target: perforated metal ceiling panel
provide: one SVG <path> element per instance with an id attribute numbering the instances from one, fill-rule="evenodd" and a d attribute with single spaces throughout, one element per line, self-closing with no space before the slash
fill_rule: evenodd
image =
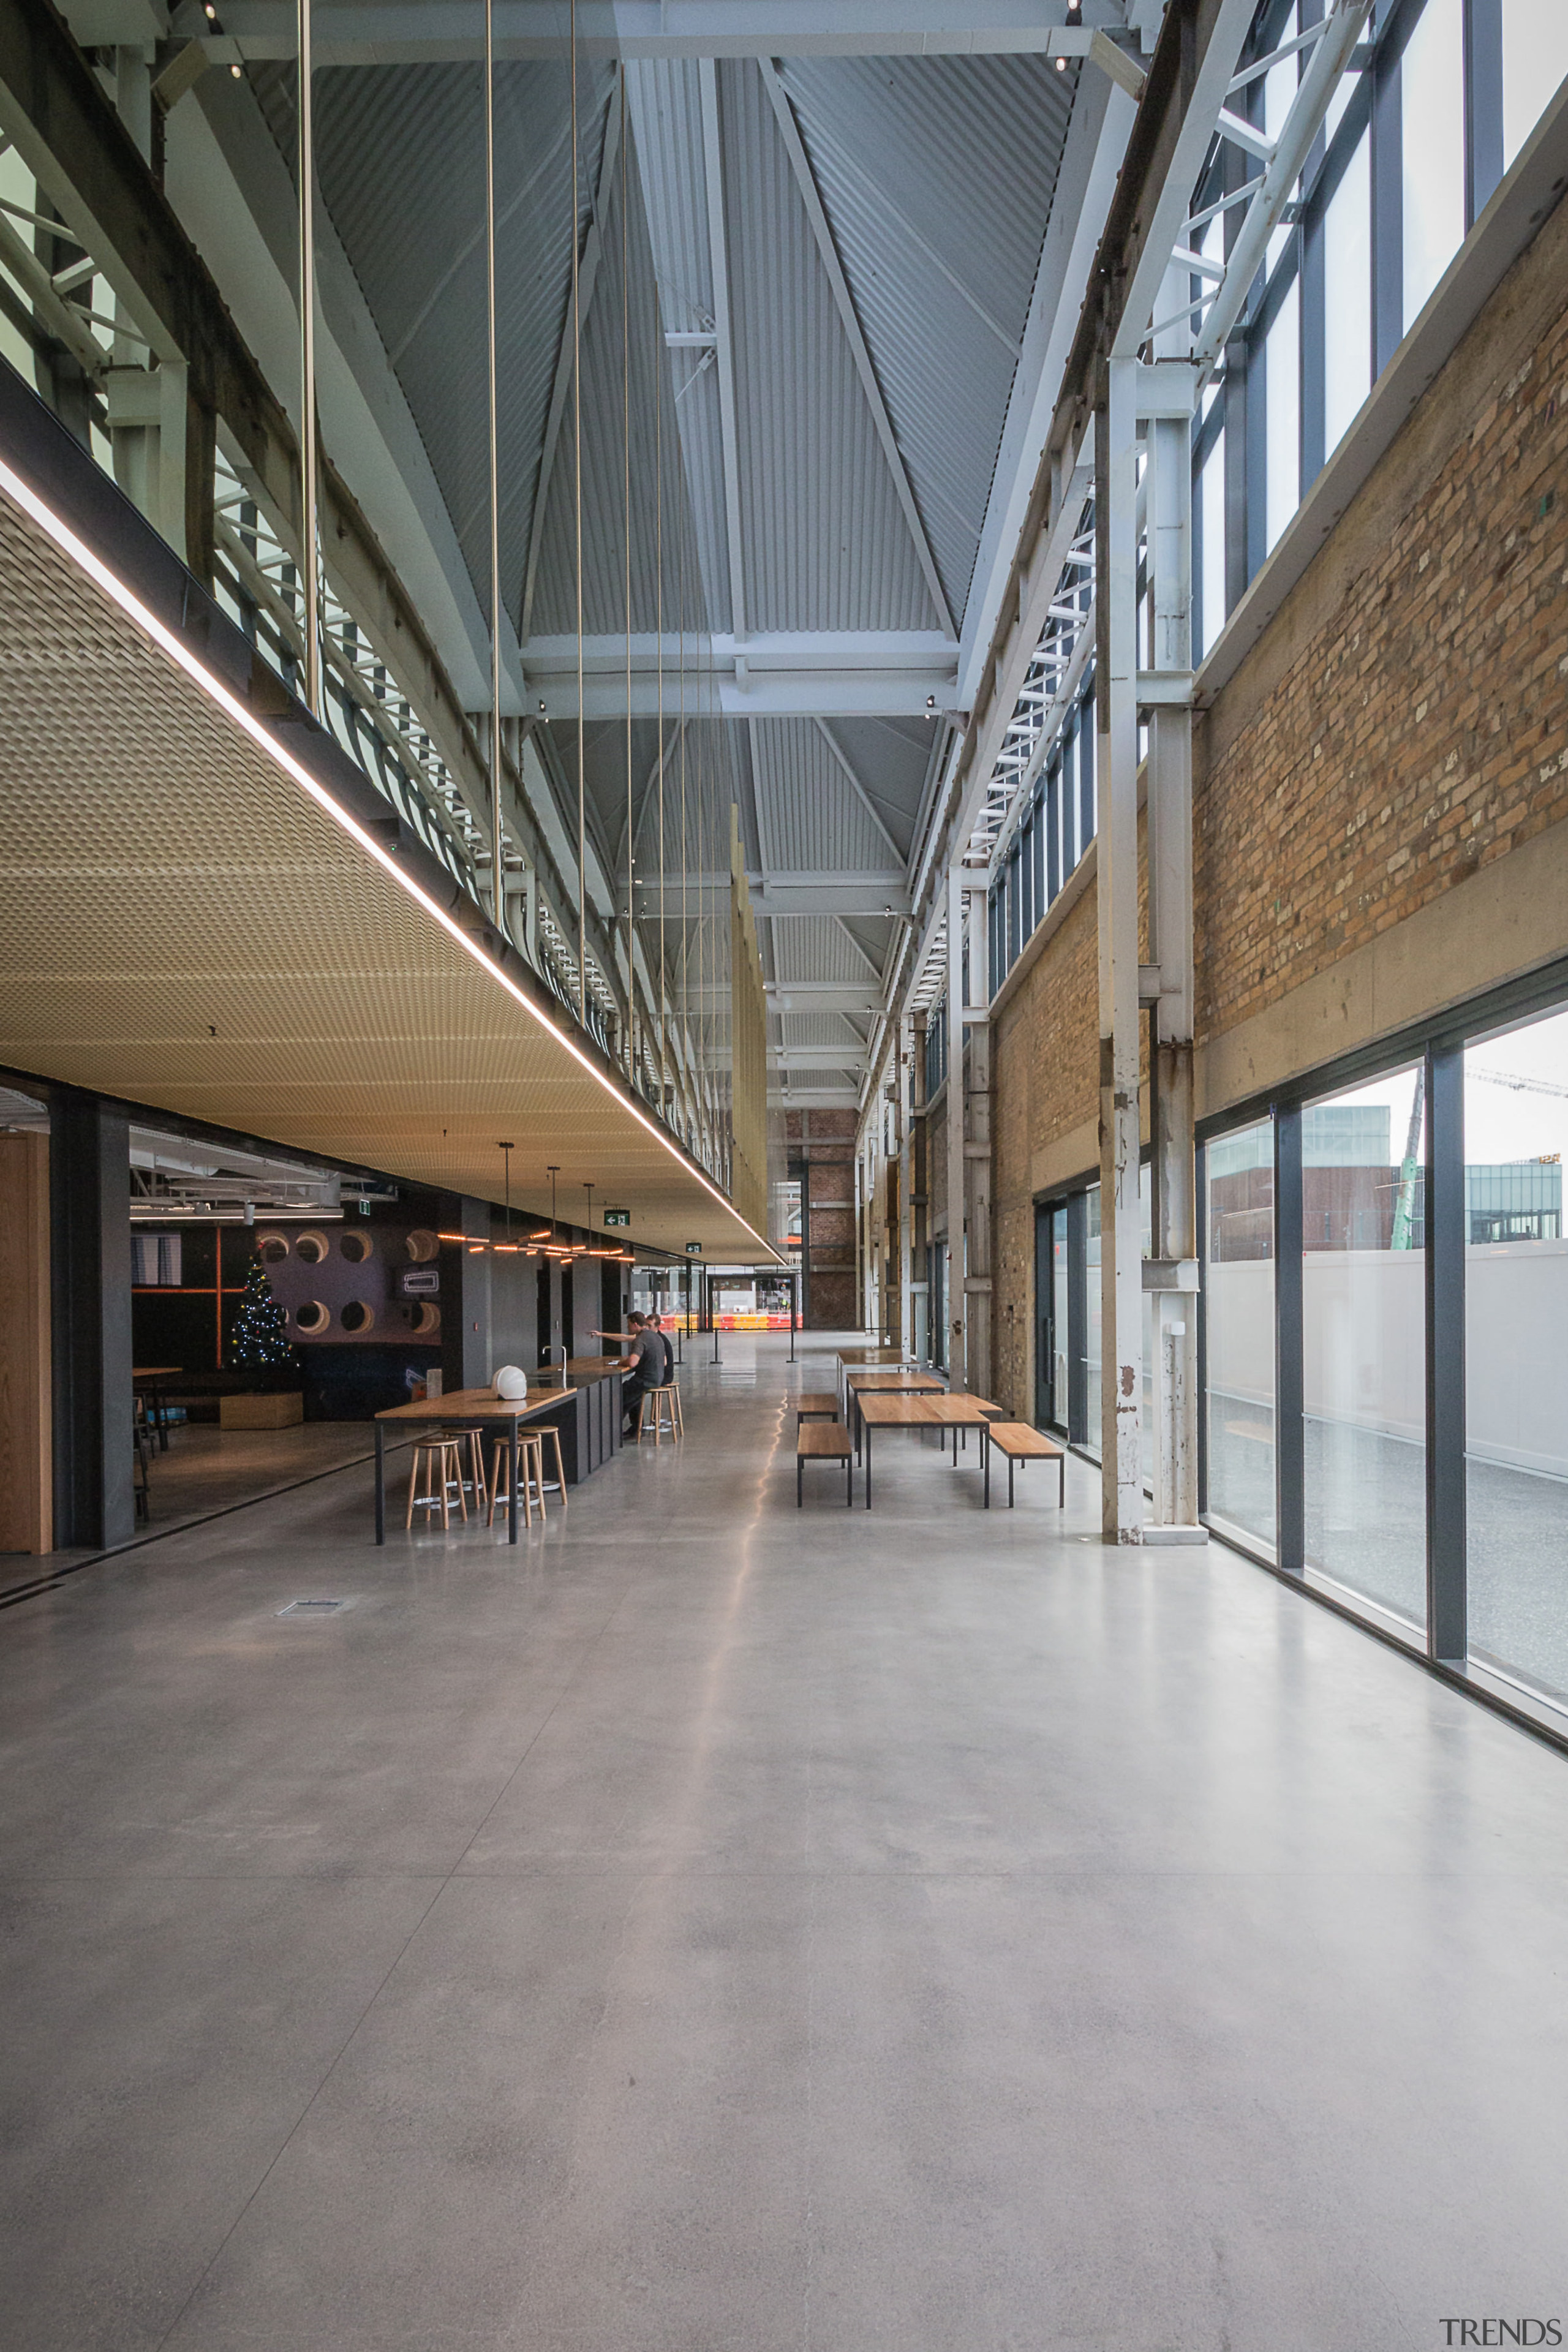
<path id="1" fill-rule="evenodd" d="M 757 1257 L 758 1240 L 684 1162 L 363 845 L 32 520 L 0 492 L 0 1064 L 476 1197 L 502 1197 L 500 1138 L 512 1141 L 512 1198 L 530 1211 L 549 1210 L 548 1163 L 559 1163 L 562 1214 L 581 1216 L 585 1181 L 600 1203 L 632 1209 L 631 1239 L 678 1252 L 694 1239 L 715 1259 Z"/>

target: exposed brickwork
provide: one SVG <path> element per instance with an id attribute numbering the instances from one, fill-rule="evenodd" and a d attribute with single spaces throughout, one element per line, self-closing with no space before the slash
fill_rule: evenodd
<path id="1" fill-rule="evenodd" d="M 1035 1167 L 1043 1150 L 1099 1116 L 1097 912 L 1092 888 L 1072 908 L 1038 962 L 1001 1013 L 994 1035 L 993 1106 L 994 1293 L 993 1378 L 996 1399 L 1016 1418 L 1034 1418 L 1033 1270 Z"/>
<path id="2" fill-rule="evenodd" d="M 1220 698 L 1195 746 L 1194 876 L 1198 1044 L 1224 1034 L 1568 814 L 1568 215 L 1548 224 L 1443 373 L 1251 659 Z M 1034 1171 L 1051 1144 L 1098 1115 L 1095 908 L 1091 891 L 1054 938 L 996 1023 L 994 1100 L 997 1395 L 1014 1412 L 1033 1417 Z M 1455 404 L 1476 408 L 1467 426 Z"/>
<path id="3" fill-rule="evenodd" d="M 809 1258 L 805 1285 L 806 1328 L 830 1330 L 858 1328 L 859 1318 L 856 1269 L 856 1221 L 854 1202 L 854 1164 L 856 1116 L 853 1110 L 817 1109 L 785 1113 L 786 1160 L 792 1168 L 804 1162 L 807 1171 Z"/>
<path id="4" fill-rule="evenodd" d="M 1540 348 L 1490 402 L 1344 594 L 1329 622 L 1303 642 L 1287 671 L 1196 786 L 1194 845 L 1198 1040 L 1229 1028 L 1414 912 L 1443 890 L 1568 814 L 1568 310 Z M 1289 602 L 1274 626 L 1291 625 Z"/>

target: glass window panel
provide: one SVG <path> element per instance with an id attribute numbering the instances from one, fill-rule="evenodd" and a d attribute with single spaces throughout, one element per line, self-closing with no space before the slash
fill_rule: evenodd
<path id="1" fill-rule="evenodd" d="M 1418 1066 L 1306 1108 L 1302 1113 L 1305 1547 L 1307 1563 L 1418 1627 L 1426 1618 L 1425 1391 L 1425 1075 Z"/>
<path id="2" fill-rule="evenodd" d="M 1264 79 L 1264 129 L 1268 139 L 1278 142 L 1300 83 L 1300 53 L 1279 62 Z M 1276 229 L 1270 236 L 1266 257 L 1266 269 L 1271 273 L 1293 232 L 1287 226 Z M 1299 5 L 1292 5 L 1277 28 L 1273 38 L 1281 45 L 1299 32 Z"/>
<path id="3" fill-rule="evenodd" d="M 1521 1030 L 1469 1046 L 1465 1055 L 1467 1474 L 1469 1635 L 1472 1654 L 1559 1698 L 1568 1696 L 1568 1242 L 1563 1235 L 1563 1168 L 1568 1153 L 1568 1011 Z"/>
<path id="4" fill-rule="evenodd" d="M 1266 339 L 1267 545 L 1271 550 L 1297 510 L 1300 501 L 1300 277 L 1290 283 Z"/>
<path id="5" fill-rule="evenodd" d="M 1331 143 L 1359 86 L 1361 68 L 1343 72 L 1331 98 L 1325 119 L 1323 134 L 1325 144 Z"/>
<path id="6" fill-rule="evenodd" d="M 1085 698 L 1081 709 L 1079 734 L 1079 817 L 1078 835 L 1078 855 L 1081 858 L 1089 841 L 1094 838 L 1097 825 L 1096 798 L 1097 719 L 1095 698 L 1091 691 Z"/>
<path id="7" fill-rule="evenodd" d="M 1363 134 L 1327 208 L 1324 224 L 1324 368 L 1325 448 L 1331 453 L 1354 418 L 1370 390 L 1372 357 L 1370 209 L 1370 142 Z"/>
<path id="8" fill-rule="evenodd" d="M 1034 867 L 1033 887 L 1037 922 L 1041 919 L 1048 903 L 1046 877 L 1047 843 L 1055 819 L 1055 813 L 1045 788 L 1039 788 L 1037 797 L 1037 813 L 1033 838 Z"/>
<path id="9" fill-rule="evenodd" d="M 1200 474 L 1199 495 L 1203 544 L 1201 600 L 1202 655 L 1211 650 L 1222 632 L 1226 615 L 1226 561 L 1225 432 L 1222 427 Z"/>
<path id="10" fill-rule="evenodd" d="M 1464 142 L 1461 0 L 1427 0 L 1401 59 L 1401 137 L 1404 268 L 1403 324 L 1407 331 L 1436 285 L 1464 237 Z"/>
<path id="11" fill-rule="evenodd" d="M 1088 1189 L 1086 1206 L 1086 1279 L 1085 1351 L 1086 1401 L 1084 1451 L 1099 1461 L 1101 1454 L 1101 1400 L 1100 1192 L 1098 1184 Z"/>
<path id="12" fill-rule="evenodd" d="M 1505 167 L 1511 163 L 1568 73 L 1568 8 L 1562 0 L 1502 0 L 1503 89 L 1503 144 Z"/>
<path id="13" fill-rule="evenodd" d="M 1272 1122 L 1267 1120 L 1209 1143 L 1205 1151 L 1206 1208 L 1204 1285 L 1207 1387 L 1205 1395 L 1208 1511 L 1273 1549 L 1277 1542 L 1275 1441 L 1275 1280 L 1274 1144 Z"/>

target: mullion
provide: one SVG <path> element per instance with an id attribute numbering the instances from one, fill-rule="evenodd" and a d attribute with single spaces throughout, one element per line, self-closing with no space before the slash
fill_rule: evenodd
<path id="1" fill-rule="evenodd" d="M 1501 0 L 1462 0 L 1466 193 L 1465 219 L 1467 234 L 1482 213 L 1503 175 L 1503 125 Z"/>
<path id="2" fill-rule="evenodd" d="M 1425 1241 L 1427 1654 L 1444 1663 L 1461 1664 L 1468 1654 L 1465 1285 L 1467 1223 L 1464 1157 L 1464 1048 L 1429 1046 L 1426 1057 L 1426 1142 Z"/>
<path id="3" fill-rule="evenodd" d="M 1300 1576 L 1305 1565 L 1304 1310 L 1301 1114 L 1299 1104 L 1278 1108 L 1274 1120 L 1275 1168 L 1275 1393 L 1276 1559 L 1280 1570 Z"/>

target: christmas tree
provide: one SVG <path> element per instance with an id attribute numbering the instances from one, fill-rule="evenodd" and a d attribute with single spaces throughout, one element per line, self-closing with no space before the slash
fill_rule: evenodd
<path id="1" fill-rule="evenodd" d="M 230 1346 L 231 1363 L 236 1369 L 257 1370 L 290 1365 L 293 1357 L 287 1333 L 287 1316 L 274 1295 L 258 1254 L 250 1259 L 245 1293 L 236 1318 Z"/>

